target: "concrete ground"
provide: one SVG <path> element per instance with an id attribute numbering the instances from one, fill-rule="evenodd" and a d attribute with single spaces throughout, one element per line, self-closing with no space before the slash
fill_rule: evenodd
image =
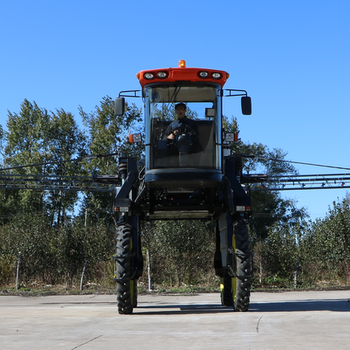
<path id="1" fill-rule="evenodd" d="M 220 306 L 220 294 L 201 294 L 193 296 L 179 295 L 139 295 L 139 306 L 132 315 L 118 315 L 115 295 L 91 295 L 32 297 L 0 296 L 0 349 L 27 349 L 70 349 L 88 350 L 93 349 L 216 349 L 269 349 L 309 349 L 350 349 L 350 291 L 324 291 L 318 292 L 252 293 L 250 309 L 247 313 L 235 313 L 229 308 Z"/>

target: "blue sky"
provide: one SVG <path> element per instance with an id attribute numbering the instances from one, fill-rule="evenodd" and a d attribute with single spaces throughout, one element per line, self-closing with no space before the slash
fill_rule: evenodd
<path id="1" fill-rule="evenodd" d="M 253 116 L 241 116 L 238 100 L 228 99 L 225 104 L 225 115 L 237 117 L 241 131 L 240 136 L 243 141 L 262 143 L 271 148 L 280 148 L 287 152 L 287 160 L 350 167 L 348 137 L 350 126 L 349 84 L 350 78 L 350 2 L 346 0 L 266 0 L 176 1 L 131 1 L 103 0 L 1 1 L 0 8 L 0 124 L 5 126 L 8 110 L 16 114 L 25 98 L 48 110 L 61 108 L 74 114 L 79 122 L 78 107 L 82 106 L 86 112 L 92 111 L 104 95 L 116 97 L 120 90 L 139 89 L 136 72 L 141 70 L 177 66 L 179 59 L 186 59 L 187 66 L 220 69 L 231 73 L 226 88 L 247 89 L 253 101 Z M 346 195 L 346 190 L 328 190 L 293 191 L 282 194 L 298 201 L 299 206 L 305 206 L 313 219 L 324 216 L 332 202 Z M 297 165 L 300 174 L 334 173 L 340 171 Z"/>

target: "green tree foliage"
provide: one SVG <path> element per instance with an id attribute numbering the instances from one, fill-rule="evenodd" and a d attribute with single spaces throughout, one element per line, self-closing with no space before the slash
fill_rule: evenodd
<path id="1" fill-rule="evenodd" d="M 25 99 L 21 106 L 19 114 L 8 112 L 7 131 L 0 130 L 0 139 L 3 152 L 2 167 L 9 169 L 7 173 L 23 175 L 48 175 L 65 176 L 90 175 L 95 172 L 105 175 L 118 174 L 118 170 L 116 156 L 105 157 L 101 155 L 120 154 L 141 156 L 143 151 L 142 147 L 129 144 L 126 138 L 129 130 L 142 131 L 140 124 L 141 118 L 141 112 L 133 105 L 128 107 L 123 117 L 114 117 L 114 102 L 110 97 L 105 97 L 93 113 L 87 115 L 80 107 L 80 113 L 87 128 L 87 134 L 80 130 L 72 114 L 60 109 L 50 113 Z M 80 201 L 81 197 L 77 192 L 61 191 L 50 191 L 42 192 L 30 190 L 13 190 L 9 189 L 1 192 L 0 218 L 4 223 L 10 217 L 19 213 L 46 213 L 50 218 L 52 224 L 60 224 L 67 220 L 71 220 L 74 213 L 74 207 Z M 82 207 L 83 218 L 87 208 L 89 212 L 90 220 L 98 221 L 102 217 L 106 218 L 110 215 L 111 203 L 111 194 L 99 193 L 85 195 L 85 202 Z M 87 159 L 87 154 L 100 155 L 100 157 Z M 85 159 L 85 161 L 71 161 L 75 159 Z"/>
<path id="2" fill-rule="evenodd" d="M 282 225 L 294 225 L 300 222 L 309 216 L 304 208 L 297 208 L 295 201 L 283 198 L 279 192 L 275 191 L 252 191 L 252 204 L 253 216 L 250 221 L 251 233 L 253 240 L 260 238 L 264 239 L 268 237 L 268 228 L 277 224 Z M 259 143 L 245 143 L 239 139 L 238 142 L 233 143 L 231 147 L 234 154 L 243 155 L 243 172 L 246 174 L 265 174 L 269 176 L 296 174 L 297 172 L 293 165 L 287 162 L 285 158 L 287 154 L 280 149 L 275 149 L 271 150 L 266 146 Z M 234 117 L 230 122 L 227 118 L 223 118 L 223 126 L 226 132 L 237 133 L 240 132 L 237 121 Z M 251 188 L 259 187 L 261 184 L 252 184 Z"/>
<path id="3" fill-rule="evenodd" d="M 69 160 L 83 157 L 86 153 L 86 137 L 79 129 L 72 114 L 61 109 L 53 113 L 50 120 L 50 132 L 48 136 L 49 142 L 49 154 L 50 160 L 53 164 L 44 168 L 45 173 L 66 176 L 70 176 L 87 175 L 86 171 L 79 162 L 72 162 Z M 57 190 L 49 192 L 46 198 L 46 207 L 51 218 L 51 223 L 55 220 L 58 225 L 64 220 L 68 211 L 73 215 L 74 206 L 78 199 L 78 193 L 71 191 L 61 191 Z"/>
<path id="4" fill-rule="evenodd" d="M 89 149 L 93 155 L 102 154 L 117 153 L 122 152 L 129 156 L 127 138 L 130 132 L 140 131 L 141 128 L 140 123 L 142 121 L 141 110 L 134 105 L 127 105 L 127 109 L 123 116 L 114 116 L 114 101 L 109 97 L 105 97 L 96 108 L 94 112 L 87 114 L 80 106 L 80 114 L 83 120 L 84 124 L 88 129 L 89 133 Z M 115 161 L 110 161 L 109 158 L 98 158 L 90 161 L 90 165 L 86 166 L 92 170 L 103 172 L 103 174 L 115 174 L 117 171 L 117 166 Z M 132 155 L 140 156 L 140 151 Z"/>
<path id="5" fill-rule="evenodd" d="M 89 266 L 96 266 L 114 253 L 115 242 L 113 223 L 110 218 L 111 210 L 111 194 L 97 193 L 87 193 L 84 198 L 79 216 L 75 216 L 74 207 L 81 199 L 76 192 L 13 190 L 6 189 L 0 192 L 0 269 L 3 283 L 8 283 L 13 265 L 20 250 L 23 254 L 22 277 L 28 279 L 38 278 L 48 283 L 63 281 L 72 282 L 80 272 L 86 259 Z M 29 174 L 88 175 L 93 172 L 104 175 L 118 175 L 117 156 L 90 158 L 86 160 L 85 155 L 123 154 L 143 158 L 143 146 L 129 144 L 126 139 L 129 132 L 143 132 L 140 110 L 129 104 L 123 117 L 114 116 L 114 100 L 105 96 L 93 113 L 88 114 L 79 108 L 86 130 L 81 130 L 76 123 L 72 114 L 60 109 L 50 113 L 27 100 L 22 103 L 19 113 L 8 113 L 7 130 L 0 129 L 1 168 L 13 168 L 5 173 Z M 316 281 L 325 278 L 347 278 L 350 284 L 350 223 L 349 194 L 344 200 L 334 203 L 327 216 L 314 222 L 306 223 L 307 214 L 304 208 L 299 209 L 293 200 L 282 198 L 279 192 L 274 191 L 258 192 L 252 192 L 252 204 L 254 215 L 250 223 L 250 230 L 256 262 L 256 266 L 262 280 L 269 276 L 291 280 L 297 262 L 301 264 L 303 281 Z M 160 221 L 151 225 L 145 225 L 142 235 L 143 245 L 150 253 L 152 261 L 152 276 L 155 283 L 190 284 L 203 282 L 203 277 L 213 272 L 214 228 L 197 221 Z M 267 146 L 257 143 L 247 143 L 240 140 L 232 145 L 232 152 L 243 156 L 244 173 L 264 173 L 270 175 L 296 174 L 296 169 L 285 160 L 286 153 L 279 149 L 270 150 Z M 223 127 L 230 132 L 239 132 L 237 120 L 225 118 Z M 159 111 L 159 117 L 171 119 L 175 118 L 173 105 Z M 83 161 L 69 161 L 80 157 Z M 187 115 L 197 117 L 189 110 Z M 85 221 L 86 209 L 89 217 Z"/>
<path id="6" fill-rule="evenodd" d="M 74 279 L 78 278 L 86 260 L 88 261 L 87 278 L 94 278 L 98 262 L 109 260 L 114 251 L 114 232 L 99 223 L 88 229 L 80 224 L 68 224 L 52 227 L 49 218 L 44 215 L 31 216 L 19 215 L 8 224 L 0 226 L 0 261 L 2 270 L 10 267 L 5 262 L 13 264 L 20 251 L 22 255 L 20 270 L 20 278 L 21 282 L 36 280 L 41 282 L 53 284 L 58 283 L 72 283 Z"/>
<path id="7" fill-rule="evenodd" d="M 348 194 L 344 199 L 333 204 L 325 218 L 310 222 L 304 220 L 288 221 L 284 224 L 276 224 L 268 228 L 268 234 L 266 240 L 259 240 L 254 247 L 257 274 L 261 283 L 281 280 L 292 282 L 297 262 L 300 266 L 299 282 L 306 286 L 315 285 L 325 282 L 346 284 L 350 283 L 350 211 L 350 198 Z"/>
<path id="8" fill-rule="evenodd" d="M 264 239 L 268 237 L 269 233 L 269 227 L 276 225 L 274 224 L 292 226 L 300 224 L 309 216 L 304 208 L 298 208 L 294 200 L 282 198 L 279 192 L 274 191 L 258 192 L 252 192 L 252 202 L 253 216 L 250 221 L 250 225 L 253 235 L 253 240 L 261 238 Z"/>
<path id="9" fill-rule="evenodd" d="M 350 275 L 350 197 L 349 194 L 342 200 L 337 202 L 333 201 L 333 207 L 329 209 L 328 213 L 325 218 L 317 220 L 309 225 L 303 237 L 301 246 L 303 250 L 303 265 L 310 271 L 309 276 L 312 275 L 318 279 L 328 278 L 337 279 L 337 277 L 346 275 L 349 280 Z"/>
<path id="10" fill-rule="evenodd" d="M 257 244 L 258 248 L 256 251 L 259 259 L 261 259 L 264 263 L 259 266 L 259 269 L 263 268 L 266 271 L 259 271 L 259 273 L 264 273 L 265 276 L 272 276 L 292 280 L 292 274 L 294 273 L 296 264 L 299 262 L 298 245 L 295 233 L 289 225 L 281 225 L 275 224 L 268 228 L 268 235 L 266 239 L 260 243 L 262 245 Z"/>
<path id="11" fill-rule="evenodd" d="M 79 175 L 84 173 L 81 165 L 70 161 L 75 157 L 80 157 L 85 154 L 86 143 L 85 137 L 78 127 L 71 113 L 67 113 L 62 109 L 50 114 L 44 109 L 39 108 L 37 104 L 24 99 L 19 114 L 8 112 L 5 153 L 4 168 L 11 168 L 10 172 L 14 174 L 29 175 Z M 7 190 L 2 194 L 6 215 L 13 215 L 18 212 L 42 213 L 47 211 L 52 223 L 61 223 L 67 212 L 72 212 L 74 205 L 77 200 L 77 194 L 72 192 L 50 191 L 45 193 L 31 190 Z"/>
<path id="12" fill-rule="evenodd" d="M 3 150 L 4 135 L 4 131 L 2 126 L 0 123 L 0 164 L 2 168 L 3 164 L 3 155 L 4 157 Z"/>
<path id="13" fill-rule="evenodd" d="M 84 124 L 88 129 L 89 135 L 88 147 L 90 155 L 101 155 L 116 154 L 114 157 L 101 157 L 92 159 L 84 163 L 84 168 L 90 173 L 106 175 L 118 175 L 117 155 L 123 154 L 126 156 L 132 156 L 140 157 L 144 149 L 137 145 L 133 145 L 128 142 L 128 134 L 142 131 L 140 124 L 142 119 L 141 112 L 135 105 L 127 106 L 127 109 L 123 116 L 114 116 L 114 101 L 109 97 L 105 97 L 96 108 L 94 112 L 87 114 L 80 106 L 80 114 L 83 120 Z M 86 193 L 81 209 L 80 217 L 84 217 L 87 209 L 89 220 L 96 221 L 102 218 L 110 222 L 111 218 L 111 193 L 92 193 Z"/>
<path id="14" fill-rule="evenodd" d="M 50 118 L 48 112 L 44 109 L 40 109 L 36 103 L 32 104 L 26 99 L 21 105 L 19 114 L 8 112 L 7 129 L 5 133 L 5 141 L 3 165 L 6 168 L 12 168 L 11 173 L 24 175 L 29 174 L 43 174 L 43 167 L 39 165 L 32 167 L 22 167 L 31 164 L 39 164 L 46 161 L 49 144 L 47 136 L 49 134 Z M 44 193 L 25 190 L 6 190 L 1 194 L 2 208 L 2 215 L 6 218 L 18 212 L 27 213 L 39 212 L 43 210 L 44 202 Z"/>
<path id="15" fill-rule="evenodd" d="M 21 106 L 19 114 L 8 112 L 6 139 L 5 155 L 4 166 L 11 167 L 16 167 L 32 164 L 41 163 L 46 160 L 46 155 L 49 145 L 49 141 L 47 137 L 50 127 L 50 117 L 47 110 L 39 108 L 35 101 L 34 104 L 25 99 Z M 18 173 L 42 173 L 42 166 L 38 166 L 29 168 L 17 169 Z"/>
<path id="16" fill-rule="evenodd" d="M 213 228 L 202 222 L 190 220 L 184 221 L 158 221 L 152 224 L 146 225 L 143 231 L 142 239 L 145 248 L 149 250 L 152 262 L 152 276 L 155 283 L 175 285 L 181 286 L 183 283 L 188 284 L 194 284 L 202 282 L 205 276 L 210 276 L 213 271 L 213 263 L 215 247 L 214 231 Z"/>

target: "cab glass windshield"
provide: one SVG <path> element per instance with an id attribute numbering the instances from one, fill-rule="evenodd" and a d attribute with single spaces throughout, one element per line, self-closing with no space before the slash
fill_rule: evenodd
<path id="1" fill-rule="evenodd" d="M 147 86 L 144 92 L 146 130 L 146 152 L 148 153 L 146 169 L 176 168 L 180 167 L 193 168 L 220 168 L 221 134 L 221 86 L 200 84 L 196 85 L 174 84 L 172 85 Z"/>

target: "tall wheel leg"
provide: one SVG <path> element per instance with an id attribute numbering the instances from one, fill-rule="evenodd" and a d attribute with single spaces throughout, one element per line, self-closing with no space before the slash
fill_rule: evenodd
<path id="1" fill-rule="evenodd" d="M 137 289 L 135 290 L 135 285 L 136 281 L 131 280 L 131 260 L 132 238 L 132 228 L 130 224 L 122 224 L 118 226 L 117 246 L 116 261 L 116 266 L 117 298 L 118 310 L 120 314 L 131 314 L 133 310 L 137 296 Z"/>
<path id="2" fill-rule="evenodd" d="M 225 269 L 224 273 L 224 277 L 221 277 L 220 282 L 221 300 L 221 304 L 224 306 L 233 306 L 233 302 L 232 283 L 232 278 L 229 274 L 227 270 Z"/>
<path id="3" fill-rule="evenodd" d="M 219 219 L 217 223 L 216 236 L 216 251 L 214 260 L 214 264 L 216 272 L 220 277 L 221 304 L 224 306 L 233 306 L 232 281 L 232 277 L 228 268 L 227 265 L 229 249 L 228 249 L 231 244 L 232 239 L 227 239 L 232 236 L 232 228 L 231 217 L 226 214 L 222 214 Z"/>
<path id="4" fill-rule="evenodd" d="M 232 278 L 234 309 L 237 311 L 244 312 L 249 309 L 250 295 L 252 273 L 251 268 L 251 257 L 249 245 L 249 238 L 247 224 L 241 219 L 235 223 L 234 235 L 235 247 L 235 273 L 237 277 Z"/>
<path id="5" fill-rule="evenodd" d="M 216 267 L 216 271 L 219 272 L 220 279 L 221 301 L 222 305 L 227 306 L 232 306 L 235 311 L 247 311 L 249 307 L 250 292 L 251 284 L 251 256 L 249 246 L 249 238 L 247 225 L 243 219 L 224 214 L 219 218 L 217 234 L 217 240 L 220 239 L 220 244 L 221 266 L 218 265 L 220 260 L 216 257 L 215 261 Z"/>

